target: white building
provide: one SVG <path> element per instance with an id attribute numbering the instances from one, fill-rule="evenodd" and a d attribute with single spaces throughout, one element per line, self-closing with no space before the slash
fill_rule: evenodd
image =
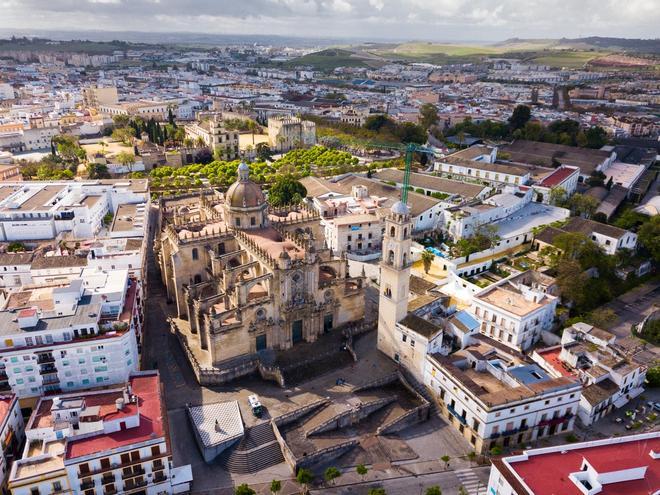
<path id="1" fill-rule="evenodd" d="M 560 227 L 548 227 L 535 237 L 534 244 L 537 249 L 553 245 L 554 240 L 558 235 L 566 233 L 580 233 L 591 239 L 595 243 L 608 255 L 614 255 L 623 250 L 628 250 L 635 251 L 637 244 L 637 234 L 614 226 L 578 217 L 571 217 L 566 224 Z"/>
<path id="2" fill-rule="evenodd" d="M 508 495 L 603 494 L 633 493 L 642 494 L 658 493 L 657 489 L 660 485 L 660 465 L 657 460 L 660 450 L 660 431 L 640 434 L 530 449 L 512 455 L 493 459 L 487 490 L 489 494 Z"/>
<path id="3" fill-rule="evenodd" d="M 126 271 L 105 272 L 93 269 L 84 271 L 75 280 L 68 282 L 58 281 L 12 290 L 4 302 L 0 317 L 0 390 L 11 391 L 21 399 L 35 397 L 48 393 L 77 390 L 94 386 L 122 383 L 127 380 L 129 373 L 138 369 L 138 342 L 142 327 L 142 290 L 139 282 L 129 279 Z"/>
<path id="4" fill-rule="evenodd" d="M 437 159 L 434 165 L 434 170 L 444 176 L 457 179 L 489 184 L 495 187 L 501 187 L 507 185 L 515 186 L 520 185 L 525 185 L 530 181 L 531 173 L 527 168 L 516 165 L 500 163 L 496 163 L 492 158 L 492 154 L 485 155 L 481 154 L 477 155 L 473 158 L 467 158 L 462 155 L 462 152 L 461 152 Z M 488 159 L 481 159 L 484 155 Z M 495 149 L 492 153 L 497 153 Z M 473 149 L 469 148 L 466 151 Z"/>
<path id="5" fill-rule="evenodd" d="M 8 394 L 4 395 L 0 395 L 0 445 L 3 449 L 0 453 L 0 489 L 5 490 L 7 485 L 7 481 L 9 476 L 9 462 L 20 455 L 19 449 L 23 441 L 24 435 L 24 423 L 18 399 L 14 394 Z"/>
<path id="6" fill-rule="evenodd" d="M 120 204 L 143 204 L 145 209 L 149 198 L 147 180 L 129 180 L 127 181 L 104 181 L 70 182 L 63 181 L 4 183 L 0 186 L 0 241 L 17 241 L 54 239 L 63 232 L 70 232 L 74 238 L 92 238 L 102 230 L 104 216 L 108 213 L 116 213 Z"/>
<path id="7" fill-rule="evenodd" d="M 0 83 L 0 100 L 7 100 L 14 99 L 15 97 L 15 92 L 12 85 L 8 83 Z"/>
<path id="8" fill-rule="evenodd" d="M 552 377 L 536 364 L 527 364 L 517 353 L 505 351 L 490 344 L 488 338 L 479 338 L 477 343 L 446 357 L 436 354 L 428 355 L 424 378 L 424 383 L 434 394 L 442 412 L 453 426 L 466 438 L 477 452 L 487 453 L 496 446 L 509 447 L 572 430 L 582 388 L 579 382 L 565 377 L 557 378 Z"/>
<path id="9" fill-rule="evenodd" d="M 577 167 L 562 165 L 554 171 L 532 186 L 535 192 L 534 200 L 541 203 L 550 204 L 552 188 L 560 188 L 566 193 L 566 197 L 570 197 L 576 190 L 581 170 Z"/>
<path id="10" fill-rule="evenodd" d="M 621 408 L 631 399 L 640 395 L 644 390 L 647 366 L 626 353 L 624 348 L 616 344 L 614 334 L 581 322 L 563 330 L 561 345 L 535 351 L 533 358 L 549 372 L 555 376 L 570 376 L 579 379 L 584 387 L 578 414 L 583 424 L 589 425 L 611 412 L 616 408 Z"/>
<path id="11" fill-rule="evenodd" d="M 528 271 L 507 278 L 491 285 L 474 295 L 472 300 L 471 311 L 481 323 L 479 332 L 509 347 L 520 351 L 528 349 L 539 340 L 542 331 L 551 330 L 559 298 L 555 293 L 554 279 L 532 271 Z"/>
<path id="12" fill-rule="evenodd" d="M 170 109 L 176 112 L 176 102 L 166 102 L 142 100 L 140 101 L 123 103 L 105 104 L 99 104 L 99 110 L 101 113 L 111 117 L 116 115 L 139 116 L 146 120 L 153 119 L 157 121 L 166 121 Z"/>
<path id="13" fill-rule="evenodd" d="M 156 495 L 189 492 L 192 477 L 190 466 L 174 467 L 172 460 L 172 450 L 159 377 L 155 370 L 131 374 L 121 386 L 100 391 L 81 392 L 40 399 L 26 427 L 27 440 L 23 457 L 12 465 L 9 487 L 14 495 L 28 495 L 58 493 L 93 494 L 135 494 Z"/>

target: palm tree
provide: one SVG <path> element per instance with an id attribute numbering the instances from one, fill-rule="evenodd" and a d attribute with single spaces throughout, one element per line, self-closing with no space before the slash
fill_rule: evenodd
<path id="1" fill-rule="evenodd" d="M 424 250 L 421 255 L 421 259 L 423 263 L 425 273 L 429 274 L 428 273 L 435 258 L 435 256 L 431 251 L 425 250 Z"/>
<path id="2" fill-rule="evenodd" d="M 270 490 L 273 495 L 274 495 L 280 492 L 281 488 L 281 481 L 279 480 L 273 480 L 271 481 Z"/>

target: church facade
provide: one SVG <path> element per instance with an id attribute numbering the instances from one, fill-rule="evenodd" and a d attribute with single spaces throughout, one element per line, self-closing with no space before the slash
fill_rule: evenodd
<path id="1" fill-rule="evenodd" d="M 364 277 L 350 277 L 345 257 L 337 257 L 326 247 L 318 214 L 303 207 L 280 209 L 270 207 L 260 187 L 249 179 L 249 166 L 242 164 L 238 168 L 239 178 L 224 195 L 217 193 L 202 196 L 174 197 L 161 202 L 161 233 L 156 245 L 158 260 L 168 299 L 175 305 L 178 317 L 189 325 L 187 339 L 200 348 L 210 366 L 222 369 L 224 365 L 267 349 L 286 350 L 300 342 L 313 342 L 321 335 L 343 325 L 360 322 L 364 317 Z"/>

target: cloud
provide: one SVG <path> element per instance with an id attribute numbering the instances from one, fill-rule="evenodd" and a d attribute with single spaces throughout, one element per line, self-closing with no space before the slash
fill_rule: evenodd
<path id="1" fill-rule="evenodd" d="M 444 41 L 477 40 L 496 40 L 511 37 L 547 38 L 589 36 L 656 37 L 660 18 L 657 0 L 542 0 L 1 0 L 0 28 L 15 29 L 89 30 L 182 31 L 228 34 L 267 34 L 377 38 L 433 38 Z"/>

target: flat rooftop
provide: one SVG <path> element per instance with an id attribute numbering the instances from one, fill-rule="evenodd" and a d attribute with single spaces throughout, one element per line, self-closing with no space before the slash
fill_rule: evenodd
<path id="1" fill-rule="evenodd" d="M 652 459 L 650 452 L 660 453 L 660 431 L 651 434 L 626 437 L 612 438 L 603 441 L 554 447 L 550 453 L 545 449 L 525 451 L 528 460 L 513 460 L 514 457 L 500 459 L 496 465 L 501 472 L 501 465 L 510 466 L 510 475 L 515 473 L 532 491 L 536 495 L 583 495 L 581 491 L 569 477 L 571 473 L 581 472 L 583 461 L 587 461 L 599 474 L 603 474 L 643 467 L 647 468 L 642 479 L 603 484 L 600 493 L 606 495 L 647 495 L 656 493 L 660 486 L 660 459 Z"/>
<path id="2" fill-rule="evenodd" d="M 15 211 L 46 210 L 50 209 L 55 205 L 45 204 L 63 190 L 63 186 L 57 185 L 47 185 L 37 191 L 15 208 L 11 208 L 6 205 L 2 208 L 2 211 L 9 212 Z"/>
<path id="3" fill-rule="evenodd" d="M 158 372 L 143 372 L 131 377 L 130 382 L 133 394 L 137 395 L 138 399 L 137 405 L 140 417 L 139 426 L 111 433 L 98 435 L 85 438 L 70 438 L 67 444 L 66 459 L 80 457 L 163 437 L 167 435 L 165 427 L 164 413 L 161 394 L 161 386 Z"/>
<path id="4" fill-rule="evenodd" d="M 475 295 L 474 297 L 489 303 L 500 309 L 519 316 L 525 316 L 534 311 L 544 306 L 548 301 L 541 303 L 526 299 L 521 292 L 516 289 L 509 284 L 488 288 L 485 292 Z"/>

